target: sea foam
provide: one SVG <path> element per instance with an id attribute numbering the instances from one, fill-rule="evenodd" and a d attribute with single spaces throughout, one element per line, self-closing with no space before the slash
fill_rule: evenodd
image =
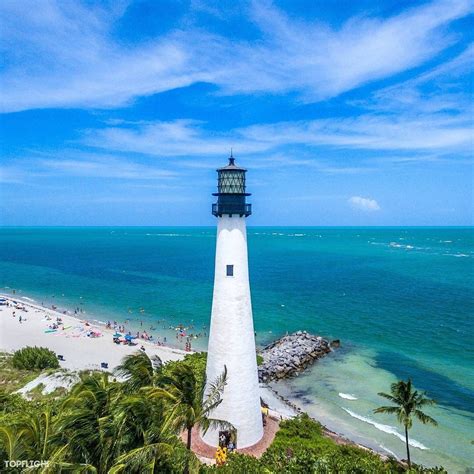
<path id="1" fill-rule="evenodd" d="M 354 396 L 349 394 L 342 393 L 338 393 L 339 397 L 344 398 L 342 399 L 353 400 L 357 400 L 357 397 Z"/>
<path id="2" fill-rule="evenodd" d="M 341 408 L 351 416 L 359 420 L 369 424 L 373 426 L 377 429 L 383 432 L 394 435 L 398 438 L 403 442 L 405 442 L 405 437 L 397 431 L 395 427 L 388 425 L 381 424 L 374 421 L 369 418 L 359 415 L 343 407 Z M 417 440 L 409 439 L 409 444 L 414 447 L 423 450 L 428 450 L 429 448 L 425 446 Z"/>

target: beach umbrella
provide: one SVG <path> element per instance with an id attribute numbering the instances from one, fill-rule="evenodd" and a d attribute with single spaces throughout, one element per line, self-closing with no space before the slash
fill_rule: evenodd
<path id="1" fill-rule="evenodd" d="M 130 341 L 133 339 L 133 336 L 127 334 L 125 337 L 125 340 Z"/>
<path id="2" fill-rule="evenodd" d="M 123 335 L 119 333 L 116 333 L 112 336 L 115 338 L 123 337 Z"/>

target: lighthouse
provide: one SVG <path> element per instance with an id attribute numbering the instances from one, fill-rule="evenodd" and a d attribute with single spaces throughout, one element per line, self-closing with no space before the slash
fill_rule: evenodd
<path id="1" fill-rule="evenodd" d="M 210 428 L 203 438 L 208 445 L 216 446 L 226 437 L 231 436 L 236 448 L 244 448 L 255 444 L 263 437 L 263 428 L 260 401 L 253 320 L 249 279 L 246 225 L 246 218 L 251 215 L 251 204 L 246 203 L 246 197 L 251 195 L 246 192 L 246 169 L 237 166 L 231 152 L 228 165 L 218 169 L 218 183 L 217 202 L 212 205 L 212 213 L 217 219 L 217 232 L 214 286 L 206 372 L 207 384 L 211 383 L 227 369 L 227 382 L 222 395 L 222 401 L 211 414 L 212 418 L 229 421 L 236 429 L 231 433 Z"/>

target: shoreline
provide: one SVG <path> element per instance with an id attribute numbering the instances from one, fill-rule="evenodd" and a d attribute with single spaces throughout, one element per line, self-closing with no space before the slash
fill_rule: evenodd
<path id="1" fill-rule="evenodd" d="M 167 345 L 140 339 L 135 346 L 118 345 L 113 342 L 114 329 L 106 327 L 105 323 L 93 315 L 81 318 L 78 314 L 71 314 L 68 309 L 50 308 L 39 305 L 29 297 L 0 293 L 0 297 L 5 299 L 11 304 L 0 306 L 0 324 L 1 330 L 0 351 L 12 352 L 28 345 L 44 346 L 64 356 L 65 361 L 60 361 L 61 367 L 72 371 L 89 370 L 100 370 L 111 371 L 120 363 L 123 357 L 139 350 L 140 345 L 144 346 L 149 356 L 157 355 L 165 362 L 172 360 L 182 360 L 186 354 L 190 354 L 196 351 L 187 351 Z M 271 415 L 278 419 L 286 419 L 306 412 L 291 401 L 284 397 L 271 384 L 259 383 L 261 398 L 269 405 Z M 388 457 L 387 453 L 355 442 L 343 434 L 333 431 L 316 418 L 312 417 L 322 425 L 324 435 L 338 444 L 353 445 L 376 453 L 384 459 Z M 53 332 L 47 329 L 49 323 L 60 317 L 63 321 L 63 328 Z M 98 330 L 102 334 L 97 337 L 86 337 L 87 330 Z M 25 307 L 27 311 L 15 308 L 15 302 Z M 104 361 L 109 365 L 105 369 L 100 366 Z M 77 334 L 65 332 L 74 328 Z M 76 344 L 70 344 L 69 339 L 76 340 Z M 23 321 L 19 322 L 20 313 Z M 16 318 L 12 313 L 16 311 Z"/>
<path id="2" fill-rule="evenodd" d="M 0 288 L 0 297 L 15 300 L 19 300 L 26 305 L 54 312 L 61 316 L 68 316 L 80 321 L 86 320 L 104 331 L 108 330 L 135 335 L 138 332 L 153 337 L 147 342 L 183 351 L 189 341 L 194 348 L 190 350 L 199 352 L 203 350 L 202 340 L 207 337 L 207 332 L 196 334 L 192 331 L 197 331 L 192 322 L 186 321 L 177 325 L 166 323 L 167 319 L 149 319 L 149 315 L 145 313 L 144 309 L 140 307 L 140 317 L 129 309 L 129 315 L 119 314 L 107 314 L 100 316 L 102 310 L 95 308 L 90 312 L 85 310 L 81 307 L 84 303 L 81 295 L 79 303 L 68 302 L 63 304 L 57 302 L 54 295 L 46 298 L 36 296 L 36 300 L 23 294 L 21 290 L 10 289 L 10 293 L 5 291 L 8 287 Z M 117 327 L 107 327 L 107 322 L 116 323 Z M 186 333 L 182 337 L 177 335 L 182 332 Z M 140 337 L 139 342 L 148 340 Z M 124 331 L 119 331 L 118 327 L 123 327 Z M 206 331 L 207 327 L 200 330 Z M 203 345 L 207 348 L 207 342 Z"/>
<path id="3" fill-rule="evenodd" d="M 0 293 L 0 297 L 12 303 L 16 302 L 28 309 L 24 312 L 12 305 L 8 306 L 4 305 L 0 306 L 0 324 L 1 330 L 0 349 L 4 351 L 11 352 L 27 345 L 43 345 L 64 356 L 65 361 L 61 363 L 61 367 L 73 370 L 82 370 L 86 369 L 101 370 L 101 362 L 107 362 L 109 371 L 118 365 L 123 357 L 138 350 L 142 344 L 149 355 L 158 355 L 163 361 L 176 360 L 182 359 L 186 354 L 191 353 L 168 345 L 160 345 L 140 338 L 135 346 L 118 345 L 113 342 L 114 329 L 106 327 L 101 320 L 91 317 L 80 317 L 55 309 L 44 307 L 33 302 L 29 297 Z M 60 317 L 63 322 L 62 329 L 52 330 L 47 327 Z M 99 337 L 87 337 L 87 330 L 92 330 L 100 333 Z M 80 346 L 68 344 L 70 339 L 76 339 Z M 11 314 L 16 311 L 16 318 Z M 18 322 L 21 314 L 22 322 Z"/>

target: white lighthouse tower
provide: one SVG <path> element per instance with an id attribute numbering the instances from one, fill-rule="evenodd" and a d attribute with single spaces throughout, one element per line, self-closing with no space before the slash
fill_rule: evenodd
<path id="1" fill-rule="evenodd" d="M 207 383 L 211 383 L 227 369 L 227 381 L 220 405 L 212 412 L 211 417 L 230 422 L 236 429 L 234 442 L 239 449 L 256 444 L 263 437 L 263 428 L 260 403 L 253 321 L 249 280 L 246 227 L 246 219 L 251 213 L 251 204 L 246 204 L 246 198 L 245 177 L 246 169 L 235 166 L 235 160 L 231 154 L 228 165 L 218 170 L 218 183 L 217 202 L 212 207 L 212 214 L 218 218 L 214 287 L 206 372 Z M 219 430 L 210 429 L 204 436 L 204 442 L 215 447 L 219 444 Z"/>

